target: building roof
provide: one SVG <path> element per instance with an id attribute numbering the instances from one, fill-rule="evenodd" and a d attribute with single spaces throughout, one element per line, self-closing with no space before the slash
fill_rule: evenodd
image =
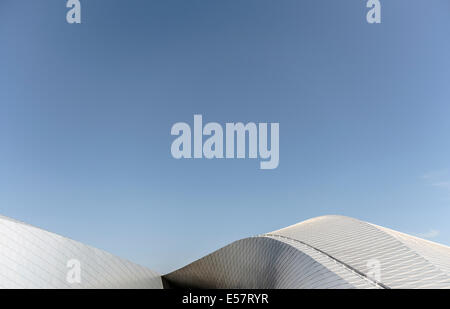
<path id="1" fill-rule="evenodd" d="M 0 215 L 0 287 L 5 288 L 158 288 L 167 287 L 210 288 L 410 288 L 450 288 L 450 247 L 348 217 L 332 215 L 318 217 L 269 233 L 236 241 L 200 259 L 164 276 L 149 269 L 90 246 Z M 77 261 L 81 271 L 80 282 L 74 282 L 67 278 L 72 268 L 70 261 Z"/>
<path id="2" fill-rule="evenodd" d="M 450 248 L 445 246 L 355 219 L 343 216 L 330 215 L 315 218 L 269 233 L 235 242 L 211 254 L 163 277 L 177 286 L 194 285 L 198 287 L 223 287 L 288 288 L 440 288 L 450 288 Z"/>

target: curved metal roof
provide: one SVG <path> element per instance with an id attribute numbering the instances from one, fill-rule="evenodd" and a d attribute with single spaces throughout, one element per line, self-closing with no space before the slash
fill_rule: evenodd
<path id="1" fill-rule="evenodd" d="M 100 250 L 15 220 L 0 216 L 0 288 L 161 288 L 164 284 L 169 287 L 226 288 L 450 288 L 450 247 L 348 217 L 334 215 L 318 217 L 269 233 L 236 241 L 184 267 L 162 277 L 155 272 Z M 69 270 L 67 262 L 73 259 L 79 261 L 82 269 L 81 281 L 74 284 L 68 281 L 67 276 Z"/>
<path id="2" fill-rule="evenodd" d="M 142 266 L 135 264 L 106 252 L 70 239 L 61 236 L 6 217 L 0 216 L 0 288 L 163 288 L 160 275 Z M 73 266 L 67 262 L 75 260 L 79 262 L 80 272 L 80 282 L 74 282 L 67 279 L 69 272 Z"/>
<path id="3" fill-rule="evenodd" d="M 181 286 L 216 287 L 226 288 L 243 287 L 272 288 L 444 288 L 450 288 L 450 248 L 445 246 L 348 217 L 331 215 L 314 218 L 267 234 L 238 241 L 165 276 L 169 283 Z M 204 272 L 213 266 L 214 272 Z"/>

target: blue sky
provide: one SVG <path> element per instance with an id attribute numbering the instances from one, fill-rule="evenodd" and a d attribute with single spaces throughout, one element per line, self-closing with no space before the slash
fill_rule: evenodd
<path id="1" fill-rule="evenodd" d="M 173 270 L 237 239 L 274 230 L 313 217 L 326 214 L 342 214 L 450 245 L 450 4 L 447 0 L 421 1 L 382 1 L 382 24 L 366 23 L 366 1 L 222 0 L 82 1 L 82 25 L 67 25 L 65 1 L 55 0 L 36 1 L 2 0 L 0 6 L 0 213 L 108 251 L 161 272 Z M 280 166 L 274 170 L 259 170 L 259 160 L 174 160 L 170 153 L 170 127 L 179 120 L 193 124 L 193 114 L 202 114 L 205 122 L 280 122 Z"/>

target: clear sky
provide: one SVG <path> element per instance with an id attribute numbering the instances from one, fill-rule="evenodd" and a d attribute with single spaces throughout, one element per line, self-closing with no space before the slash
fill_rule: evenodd
<path id="1" fill-rule="evenodd" d="M 382 1 L 382 24 L 366 23 L 366 1 L 282 0 L 126 0 L 116 1 L 82 0 L 82 25 L 67 24 L 65 0 L 1 0 L 0 5 L 0 213 L 105 250 L 163 273 L 182 266 L 237 239 L 272 231 L 319 215 L 342 214 L 450 245 L 450 4 L 448 0 L 416 1 L 406 0 Z M 280 122 L 280 164 L 276 170 L 259 170 L 259 160 L 175 160 L 170 154 L 171 126 L 179 120 L 193 124 L 193 114 L 202 114 L 205 122 Z"/>

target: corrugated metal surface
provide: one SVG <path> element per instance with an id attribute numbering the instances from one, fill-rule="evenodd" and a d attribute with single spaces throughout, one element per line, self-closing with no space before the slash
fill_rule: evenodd
<path id="1" fill-rule="evenodd" d="M 23 223 L 0 216 L 0 288 L 162 288 L 161 276 L 148 269 L 112 255 L 106 252 Z M 67 266 L 68 261 L 75 259 L 80 262 L 80 283 L 67 281 L 67 274 L 72 268 Z"/>
<path id="2" fill-rule="evenodd" d="M 164 276 L 172 285 L 184 287 L 213 288 L 377 288 L 376 284 L 316 250 L 305 245 L 291 240 L 273 237 L 252 237 L 237 241 L 183 268 Z"/>
<path id="3" fill-rule="evenodd" d="M 339 288 L 450 288 L 450 248 L 411 236 L 351 218 L 340 216 L 324 216 L 305 221 L 295 225 L 260 236 L 246 239 L 236 242 L 165 276 L 173 285 L 212 288 Z"/>
<path id="4" fill-rule="evenodd" d="M 271 233 L 239 240 L 163 277 L 164 282 L 170 286 L 208 288 L 450 288 L 450 248 L 445 246 L 365 222 L 342 216 L 322 216 Z M 5 217 L 0 216 L 0 288 L 162 288 L 161 276 L 148 269 L 81 243 Z M 72 259 L 80 262 L 80 283 L 72 283 L 66 278 L 70 269 L 66 263 Z"/>
<path id="5" fill-rule="evenodd" d="M 421 239 L 351 218 L 342 216 L 322 216 L 270 233 L 276 235 L 283 236 L 307 243 L 311 246 L 323 251 L 364 274 L 368 274 L 372 270 L 368 266 L 369 261 L 378 261 L 380 267 L 379 271 L 382 284 L 391 288 L 450 288 L 450 277 L 448 271 L 450 267 L 450 248 Z"/>

